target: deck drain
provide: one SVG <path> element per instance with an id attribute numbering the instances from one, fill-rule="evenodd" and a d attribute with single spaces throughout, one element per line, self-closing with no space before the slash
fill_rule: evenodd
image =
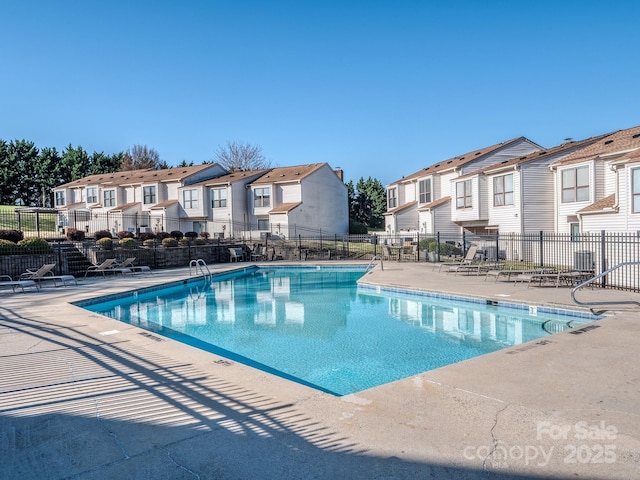
<path id="1" fill-rule="evenodd" d="M 164 341 L 164 339 L 157 336 L 151 334 L 147 332 L 139 332 L 138 334 L 146 337 L 155 341 L 159 342 Z"/>
<path id="2" fill-rule="evenodd" d="M 576 335 L 581 334 L 600 327 L 600 325 L 588 325 L 590 326 L 586 326 L 579 329 L 575 329 L 568 332 L 568 333 Z"/>

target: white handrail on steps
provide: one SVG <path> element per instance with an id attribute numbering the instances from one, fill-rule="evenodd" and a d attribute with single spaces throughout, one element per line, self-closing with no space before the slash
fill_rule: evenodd
<path id="1" fill-rule="evenodd" d="M 192 276 L 192 267 L 195 271 L 197 275 L 198 272 L 206 278 L 212 277 L 212 275 L 206 263 L 203 259 L 198 259 L 196 260 L 191 260 L 189 264 L 190 274 Z"/>
<path id="2" fill-rule="evenodd" d="M 375 260 L 380 260 L 381 271 L 382 270 L 384 270 L 383 258 L 382 255 L 374 255 L 374 257 L 373 257 L 368 265 L 365 270 L 365 275 L 369 270 L 369 269 Z"/>

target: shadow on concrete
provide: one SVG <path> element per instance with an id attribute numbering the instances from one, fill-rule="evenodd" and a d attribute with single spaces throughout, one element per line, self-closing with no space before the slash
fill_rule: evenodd
<path id="1" fill-rule="evenodd" d="M 190 365 L 126 342 L 109 341 L 83 333 L 76 327 L 72 328 L 22 317 L 11 310 L 1 309 L 0 314 L 0 379 L 0 476 L 3 480 L 32 479 L 226 479 L 396 479 L 415 478 L 476 479 L 533 478 L 446 465 L 373 455 L 349 439 L 297 411 L 294 405 L 280 403 L 257 392 L 197 370 Z"/>

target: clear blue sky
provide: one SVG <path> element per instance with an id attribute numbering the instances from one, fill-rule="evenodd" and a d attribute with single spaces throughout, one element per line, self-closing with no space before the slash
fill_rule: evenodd
<path id="1" fill-rule="evenodd" d="M 275 167 L 325 161 L 344 170 L 346 180 L 372 176 L 387 184 L 435 162 L 522 135 L 548 148 L 568 137 L 579 139 L 640 124 L 640 1 L 427 1 L 311 1 L 245 0 L 211 1 L 64 1 L 1 0 L 0 140 L 30 139 L 39 147 L 81 146 L 86 150 L 113 154 L 140 143 L 154 149 L 172 166 L 183 160 L 197 164 L 213 159 L 217 148 L 231 140 L 260 145 Z"/>

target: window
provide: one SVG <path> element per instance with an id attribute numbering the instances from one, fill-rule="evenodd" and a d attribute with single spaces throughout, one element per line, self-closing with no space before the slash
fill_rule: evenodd
<path id="1" fill-rule="evenodd" d="M 269 230 L 269 222 L 268 218 L 266 219 L 258 219 L 257 222 L 257 226 L 258 230 L 262 230 L 267 231 Z"/>
<path id="2" fill-rule="evenodd" d="M 185 209 L 198 209 L 198 190 L 183 190 L 183 205 Z"/>
<path id="3" fill-rule="evenodd" d="M 432 198 L 431 191 L 431 179 L 419 180 L 419 203 L 430 203 Z"/>
<path id="4" fill-rule="evenodd" d="M 588 166 L 584 166 L 563 170 L 561 174 L 562 186 L 562 203 L 585 201 L 589 200 L 589 171 Z"/>
<path id="5" fill-rule="evenodd" d="M 388 197 L 388 209 L 392 209 L 397 207 L 397 189 L 395 188 L 390 188 L 387 193 Z"/>
<path id="6" fill-rule="evenodd" d="M 91 187 L 86 189 L 86 199 L 87 203 L 96 203 L 98 202 L 97 193 L 97 188 L 95 187 Z"/>
<path id="7" fill-rule="evenodd" d="M 258 188 L 254 189 L 254 207 L 270 207 L 270 188 L 266 187 L 262 188 Z"/>
<path id="8" fill-rule="evenodd" d="M 146 186 L 148 187 L 143 187 L 143 203 L 146 204 L 151 204 L 156 203 L 156 187 L 154 186 Z"/>
<path id="9" fill-rule="evenodd" d="M 65 192 L 61 191 L 57 191 L 56 193 L 55 191 L 55 205 L 58 206 L 64 206 L 65 204 Z"/>
<path id="10" fill-rule="evenodd" d="M 113 207 L 116 205 L 115 198 L 115 190 L 109 190 L 103 192 L 103 206 L 106 207 Z"/>
<path id="11" fill-rule="evenodd" d="M 632 213 L 640 213 L 640 168 L 632 169 Z"/>
<path id="12" fill-rule="evenodd" d="M 456 208 L 468 208 L 472 207 L 472 180 L 464 180 L 466 181 L 456 182 Z"/>
<path id="13" fill-rule="evenodd" d="M 212 192 L 212 208 L 222 208 L 227 206 L 227 188 L 219 188 L 217 189 L 212 189 L 211 194 Z"/>
<path id="14" fill-rule="evenodd" d="M 514 201 L 513 192 L 513 174 L 509 174 L 493 178 L 493 184 L 494 206 L 513 205 Z"/>

